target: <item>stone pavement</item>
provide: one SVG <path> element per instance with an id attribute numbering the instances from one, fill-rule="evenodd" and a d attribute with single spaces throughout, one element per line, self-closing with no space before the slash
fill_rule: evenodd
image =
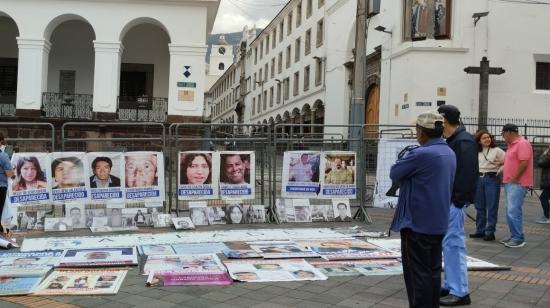
<path id="1" fill-rule="evenodd" d="M 264 307 L 268 308 L 291 307 L 408 307 L 403 276 L 347 277 L 331 277 L 326 281 L 304 282 L 256 283 L 236 283 L 230 286 L 192 286 L 151 288 L 145 287 L 145 277 L 139 275 L 137 268 L 131 268 L 118 294 L 113 296 L 72 296 L 42 297 L 26 296 L 1 298 L 0 307 L 102 307 L 149 307 L 153 308 L 174 307 Z M 525 232 L 527 245 L 522 248 L 513 249 L 505 247 L 497 241 L 487 243 L 481 240 L 467 239 L 468 254 L 501 265 L 513 266 L 511 271 L 491 272 L 469 272 L 469 280 L 473 307 L 550 307 L 550 225 L 538 225 L 533 222 L 542 212 L 538 200 L 533 196 L 529 196 L 525 208 Z M 368 209 L 374 223 L 365 227 L 371 231 L 386 231 L 393 215 L 393 209 Z M 497 240 L 508 236 L 503 207 L 501 206 L 497 228 Z M 352 226 L 359 223 L 331 224 L 307 224 L 307 226 L 317 227 Z M 466 232 L 471 233 L 474 229 L 474 223 L 467 218 Z M 281 226 L 266 225 L 263 227 L 304 227 L 297 224 L 286 224 Z M 467 210 L 471 215 L 475 215 L 475 209 L 471 207 Z M 232 226 L 228 225 L 215 228 L 228 228 Z M 90 235 L 85 230 L 82 234 Z M 33 235 L 39 237 L 45 234 Z"/>

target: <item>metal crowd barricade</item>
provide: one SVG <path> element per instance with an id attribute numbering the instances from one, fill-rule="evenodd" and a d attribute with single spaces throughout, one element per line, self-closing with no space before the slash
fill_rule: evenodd
<path id="1" fill-rule="evenodd" d="M 272 175 L 272 198 L 273 202 L 281 196 L 282 182 L 283 155 L 285 151 L 300 150 L 323 151 L 340 151 L 351 150 L 356 152 L 356 174 L 357 200 L 350 200 L 351 205 L 358 208 L 354 216 L 355 219 L 359 219 L 370 223 L 371 221 L 366 208 L 365 162 L 363 158 L 365 157 L 363 142 L 363 130 L 361 130 L 362 125 L 334 125 L 312 124 L 276 124 L 273 130 L 278 133 L 273 135 L 273 150 L 272 154 L 273 168 L 275 171 Z M 353 128 L 359 128 L 360 132 L 360 136 L 356 138 L 347 137 L 349 132 Z M 315 199 L 310 202 L 327 202 L 322 199 Z M 276 223 L 280 223 L 280 220 L 275 211 Z M 271 205 L 275 210 L 275 202 Z M 320 134 L 318 131 L 324 131 Z"/>
<path id="2" fill-rule="evenodd" d="M 269 180 L 273 171 L 271 156 L 271 130 L 268 124 L 237 124 L 181 123 L 174 123 L 169 127 L 167 155 L 171 163 L 168 168 L 169 180 L 167 186 L 169 205 L 170 211 L 188 211 L 188 201 L 178 200 L 177 191 L 178 182 L 179 152 L 188 151 L 255 151 L 255 160 L 256 194 L 254 200 L 245 200 L 246 203 L 267 205 L 266 218 L 269 222 L 274 219 L 273 204 L 269 190 L 271 186 Z M 223 200 L 209 200 L 209 205 L 223 205 Z"/>

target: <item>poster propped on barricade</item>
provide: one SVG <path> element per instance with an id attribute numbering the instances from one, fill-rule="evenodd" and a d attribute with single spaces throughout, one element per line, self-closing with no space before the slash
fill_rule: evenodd
<path id="1" fill-rule="evenodd" d="M 86 178 L 89 171 L 86 153 L 80 152 L 54 152 L 52 155 L 51 169 L 53 178 L 52 196 L 53 201 L 63 202 L 66 201 L 86 201 L 90 200 L 89 189 L 89 180 Z"/>
<path id="2" fill-rule="evenodd" d="M 164 168 L 164 158 L 162 152 L 128 152 L 124 154 L 125 164 L 124 172 L 125 176 L 126 198 L 127 201 L 164 201 L 165 197 Z"/>
<path id="3" fill-rule="evenodd" d="M 49 153 L 15 153 L 12 157 L 11 161 L 15 171 L 15 178 L 9 180 L 9 199 L 11 204 L 15 206 L 47 204 L 51 202 L 51 197 L 50 193 L 52 180 L 51 171 L 51 157 Z"/>
<path id="4" fill-rule="evenodd" d="M 290 151 L 284 153 L 282 176 L 282 189 L 281 196 L 284 198 L 302 198 L 317 197 L 319 192 L 320 168 L 320 161 L 321 153 L 314 151 Z"/>
<path id="5" fill-rule="evenodd" d="M 355 167 L 356 163 L 356 153 L 348 151 L 332 151 L 330 152 L 323 152 L 321 160 L 321 165 L 322 175 L 320 179 L 320 185 L 321 187 L 319 196 L 325 198 L 344 198 L 355 199 L 357 194 L 356 181 L 356 172 Z"/>
<path id="6" fill-rule="evenodd" d="M 398 159 L 399 153 L 409 146 L 413 146 L 419 144 L 413 139 L 383 139 L 385 138 L 379 140 L 378 147 L 376 179 L 373 200 L 373 206 L 383 208 L 392 208 L 396 207 L 398 198 L 395 196 L 386 196 L 392 186 L 392 182 L 389 176 L 391 167 L 395 162 Z"/>
<path id="7" fill-rule="evenodd" d="M 220 196 L 224 199 L 238 198 L 239 199 L 253 199 L 255 196 L 255 153 L 252 151 L 224 151 L 220 153 Z"/>
<path id="8" fill-rule="evenodd" d="M 178 200 L 209 199 L 214 199 L 218 198 L 218 188 L 220 167 L 219 154 L 215 152 L 202 151 L 179 152 L 178 177 Z"/>
<path id="9" fill-rule="evenodd" d="M 108 152 L 91 152 L 87 154 L 87 160 L 90 165 L 89 168 L 88 180 L 91 192 L 91 197 L 92 201 L 107 202 L 124 202 L 125 197 L 123 184 L 125 180 L 124 172 L 125 170 L 123 162 L 124 162 L 122 153 Z"/>

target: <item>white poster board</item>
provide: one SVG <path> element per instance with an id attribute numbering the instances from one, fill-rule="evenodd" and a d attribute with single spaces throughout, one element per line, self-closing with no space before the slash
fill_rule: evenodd
<path id="1" fill-rule="evenodd" d="M 284 153 L 282 175 L 282 187 L 281 196 L 284 198 L 302 198 L 317 197 L 319 190 L 321 152 L 311 151 L 290 151 Z"/>
<path id="2" fill-rule="evenodd" d="M 207 151 L 189 151 L 179 153 L 178 176 L 178 200 L 209 199 L 214 199 L 218 198 L 219 178 L 219 170 L 220 158 L 219 153 Z"/>
<path id="3" fill-rule="evenodd" d="M 164 158 L 162 152 L 142 151 L 144 152 L 130 152 L 124 153 L 125 169 L 124 167 L 126 193 L 125 197 L 127 201 L 164 201 L 165 197 L 164 168 Z"/>
<path id="4" fill-rule="evenodd" d="M 320 193 L 320 197 L 329 198 L 344 198 L 355 199 L 357 194 L 356 179 L 356 153 L 348 151 L 331 151 L 322 153 L 321 168 L 322 175 L 320 178 L 321 186 Z"/>
<path id="5" fill-rule="evenodd" d="M 50 193 L 52 185 L 51 166 L 51 156 L 47 153 L 14 153 L 11 160 L 12 164 L 15 170 L 15 179 L 9 179 L 8 188 L 9 202 L 15 206 L 27 205 L 46 204 L 51 203 L 51 195 Z"/>
<path id="6" fill-rule="evenodd" d="M 90 165 L 89 167 L 88 180 L 91 191 L 91 197 L 92 201 L 111 202 L 124 202 L 125 197 L 124 188 L 125 177 L 124 174 L 124 158 L 122 153 L 108 152 L 92 152 L 87 154 L 87 160 Z"/>
<path id="7" fill-rule="evenodd" d="M 89 174 L 89 167 L 86 153 L 80 152 L 54 152 L 52 155 L 51 169 L 53 178 L 52 185 L 52 191 L 53 201 L 63 202 L 68 201 L 72 201 L 85 202 L 90 200 L 90 194 L 89 181 L 87 178 L 87 174 Z"/>
<path id="8" fill-rule="evenodd" d="M 220 196 L 224 199 L 238 198 L 241 199 L 255 199 L 255 153 L 252 151 L 224 151 L 220 153 L 220 170 L 219 174 Z"/>

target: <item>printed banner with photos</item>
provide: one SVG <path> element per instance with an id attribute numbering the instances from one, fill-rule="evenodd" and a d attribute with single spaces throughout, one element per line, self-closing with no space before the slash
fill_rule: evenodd
<path id="1" fill-rule="evenodd" d="M 219 274 L 226 273 L 226 270 L 218 257 L 212 253 L 207 254 L 183 255 L 154 255 L 148 256 L 144 266 L 143 267 L 143 274 L 148 275 L 153 272 L 155 273 L 166 272 L 173 272 L 188 273 L 189 275 L 212 274 Z"/>
<path id="2" fill-rule="evenodd" d="M 126 200 L 131 201 L 164 201 L 165 197 L 164 169 L 164 157 L 162 152 L 150 152 L 145 151 L 141 152 L 130 152 L 124 153 L 125 170 L 124 171 L 125 176 Z"/>
<path id="3" fill-rule="evenodd" d="M 394 196 L 388 196 L 386 195 L 392 186 L 392 182 L 389 176 L 391 167 L 395 163 L 398 158 L 399 153 L 409 146 L 419 145 L 415 139 L 391 139 L 381 138 L 378 144 L 376 179 L 373 200 L 373 206 L 383 208 L 394 208 L 397 204 L 398 198 Z"/>
<path id="4" fill-rule="evenodd" d="M 322 175 L 320 179 L 320 192 L 319 197 L 330 198 L 346 198 L 355 199 L 357 194 L 356 183 L 356 172 L 355 168 L 356 164 L 356 153 L 348 151 L 331 151 L 322 153 L 321 166 Z"/>
<path id="5" fill-rule="evenodd" d="M 299 245 L 293 242 L 259 242 L 255 243 L 251 242 L 249 247 L 266 259 L 273 259 L 296 258 L 313 258 L 320 257 L 318 254 L 307 248 Z"/>
<path id="6" fill-rule="evenodd" d="M 218 190 L 219 186 L 220 158 L 219 153 L 207 151 L 189 151 L 189 152 L 179 152 L 178 177 L 178 200 L 209 199 L 217 199 L 219 194 Z"/>
<path id="7" fill-rule="evenodd" d="M 309 263 L 329 277 L 334 276 L 350 276 L 363 275 L 367 276 L 382 275 L 398 275 L 402 274 L 402 263 L 397 259 L 372 259 L 368 260 L 335 261 L 313 261 Z"/>
<path id="8" fill-rule="evenodd" d="M 51 169 L 53 178 L 52 187 L 52 201 L 57 202 L 63 202 L 72 201 L 85 202 L 90 200 L 89 187 L 89 180 L 87 175 L 89 174 L 89 166 L 86 153 L 80 152 L 54 152 L 52 155 Z"/>
<path id="9" fill-rule="evenodd" d="M 236 198 L 241 199 L 255 199 L 255 153 L 252 151 L 223 151 L 219 153 L 220 157 L 219 180 L 221 198 L 226 199 Z"/>
<path id="10" fill-rule="evenodd" d="M 85 270 L 75 269 L 73 270 L 65 269 L 54 270 L 35 290 L 33 294 L 46 296 L 59 295 L 100 295 L 117 294 L 120 287 L 127 273 L 127 270 L 103 269 L 92 270 L 92 269 Z"/>
<path id="11" fill-rule="evenodd" d="M 295 259 L 283 260 L 279 259 L 269 260 L 260 260 L 250 259 L 248 260 L 227 260 L 223 261 L 228 270 L 230 275 L 234 280 L 246 282 L 265 282 L 288 281 L 326 280 L 327 277 L 303 259 Z"/>
<path id="12" fill-rule="evenodd" d="M 321 152 L 311 151 L 289 151 L 284 153 L 282 172 L 282 187 L 281 196 L 284 198 L 302 198 L 317 197 L 319 193 L 320 181 Z"/>
<path id="13" fill-rule="evenodd" d="M 233 282 L 227 272 L 213 274 L 209 273 L 204 274 L 200 273 L 192 274 L 183 272 L 150 272 L 145 285 L 152 287 L 172 286 L 193 285 L 229 285 Z"/>
<path id="14" fill-rule="evenodd" d="M 136 249 L 135 247 L 127 247 L 125 248 L 106 248 L 84 249 L 71 249 L 65 250 L 55 267 L 98 267 L 121 266 L 130 266 L 138 264 Z"/>
<path id="15" fill-rule="evenodd" d="M 45 251 L 23 252 L 0 252 L 0 276 L 16 277 L 27 276 L 40 276 L 45 274 L 56 264 L 63 253 L 62 249 L 53 251 Z"/>
<path id="16" fill-rule="evenodd" d="M 50 154 L 44 153 L 14 153 L 11 160 L 13 166 L 15 170 L 15 178 L 8 180 L 8 193 L 10 202 L 13 206 L 34 205 L 47 204 L 51 203 L 51 197 L 50 193 L 52 185 L 51 166 L 51 158 Z"/>
<path id="17" fill-rule="evenodd" d="M 125 198 L 124 187 L 123 182 L 125 178 L 124 158 L 122 153 L 110 152 L 92 152 L 87 154 L 87 160 L 90 165 L 90 172 L 88 175 L 88 180 L 91 191 L 91 197 L 92 201 L 115 201 L 124 202 Z"/>
<path id="18" fill-rule="evenodd" d="M 0 277 L 0 296 L 4 296 L 21 295 L 31 294 L 38 284 L 39 284 L 43 277 Z"/>
<path id="19" fill-rule="evenodd" d="M 398 258 L 401 257 L 400 253 L 389 251 L 367 242 L 355 239 L 348 240 L 313 240 L 297 241 L 298 244 L 305 246 L 317 253 L 322 257 L 328 260 L 339 260 L 362 259 Z"/>

